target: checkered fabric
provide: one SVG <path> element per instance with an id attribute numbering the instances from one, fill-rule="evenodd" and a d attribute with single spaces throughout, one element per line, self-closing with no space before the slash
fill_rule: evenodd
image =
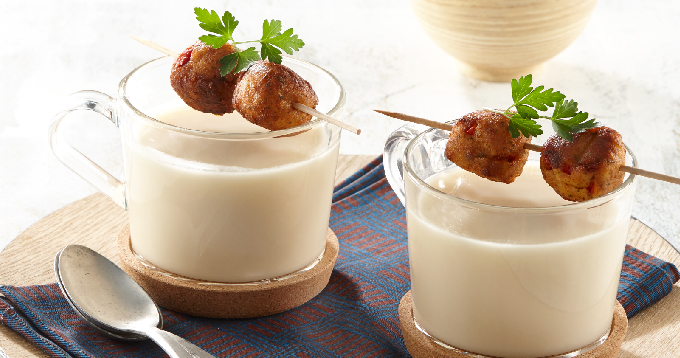
<path id="1" fill-rule="evenodd" d="M 661 260 L 651 255 L 645 253 L 627 244 L 622 265 L 622 271 L 618 289 L 617 298 L 625 310 L 629 318 L 633 316 L 652 304 L 656 302 L 668 294 L 672 289 L 673 284 L 680 279 L 679 272 L 674 264 Z"/>
<path id="2" fill-rule="evenodd" d="M 335 188 L 330 224 L 340 241 L 340 252 L 328 286 L 321 294 L 302 306 L 284 313 L 256 319 L 208 319 L 162 310 L 166 329 L 191 341 L 218 357 L 404 357 L 408 356 L 400 331 L 397 314 L 399 300 L 410 287 L 404 209 L 385 179 L 382 161 L 379 157 Z M 0 286 L 0 322 L 22 335 L 53 357 L 165 357 L 164 353 L 153 343 L 146 341 L 117 341 L 104 336 L 81 320 L 62 296 L 56 284 L 22 287 Z M 618 298 L 631 316 L 667 294 L 679 277 L 676 267 L 630 247 L 626 251 Z"/>

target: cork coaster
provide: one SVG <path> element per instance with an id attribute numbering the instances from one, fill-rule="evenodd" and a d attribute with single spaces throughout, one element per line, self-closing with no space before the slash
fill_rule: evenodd
<path id="1" fill-rule="evenodd" d="M 322 291 L 328 283 L 338 254 L 339 244 L 336 235 L 328 228 L 325 251 L 320 261 L 312 268 L 281 279 L 254 284 L 212 284 L 196 280 L 179 278 L 149 267 L 136 258 L 131 249 L 129 225 L 125 225 L 118 235 L 118 251 L 123 269 L 138 283 L 144 288 L 159 306 L 175 311 L 197 316 L 217 318 L 246 318 L 266 316 L 282 312 L 304 304 Z"/>
<path id="2" fill-rule="evenodd" d="M 436 342 L 426 335 L 415 326 L 412 310 L 412 296 L 410 290 L 402 298 L 399 307 L 399 318 L 401 325 L 401 329 L 408 351 L 414 358 L 427 357 L 462 358 L 485 358 L 486 356 L 452 348 L 447 348 Z M 567 357 L 592 358 L 614 358 L 618 357 L 621 346 L 623 342 L 628 325 L 628 321 L 624 309 L 617 301 L 615 307 L 611 330 L 607 339 L 600 345 L 589 351 L 579 354 L 568 354 Z"/>

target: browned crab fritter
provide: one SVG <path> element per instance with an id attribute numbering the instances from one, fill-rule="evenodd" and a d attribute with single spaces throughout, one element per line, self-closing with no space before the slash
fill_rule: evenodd
<path id="1" fill-rule="evenodd" d="M 622 184 L 625 173 L 619 169 L 625 162 L 626 151 L 620 134 L 611 128 L 605 127 L 597 127 L 575 134 L 572 141 L 568 141 L 556 135 L 551 136 L 544 145 L 541 155 L 540 164 L 544 179 L 562 198 L 572 201 L 583 201 L 603 195 L 612 191 Z"/>
<path id="2" fill-rule="evenodd" d="M 270 130 L 280 130 L 295 127 L 310 121 L 312 116 L 294 108 L 294 104 L 299 103 L 315 109 L 318 99 L 310 84 L 286 66 L 266 61 L 257 61 L 251 65 L 240 80 L 235 90 L 233 99 L 234 107 L 244 118 L 257 125 Z"/>
<path id="3" fill-rule="evenodd" d="M 234 108 L 232 101 L 234 90 L 241 74 L 230 73 L 225 76 L 221 76 L 219 59 L 236 51 L 234 47 L 228 43 L 217 49 L 198 41 L 179 55 L 173 65 L 170 77 L 172 87 L 187 105 L 198 111 L 220 115 L 233 112 Z"/>
<path id="4" fill-rule="evenodd" d="M 509 120 L 506 116 L 489 111 L 482 110 L 467 114 L 454 123 L 445 151 L 446 157 L 460 167 L 466 170 L 493 181 L 511 183 L 521 174 L 530 152 L 524 149 L 524 144 L 530 142 L 532 138 L 527 138 L 522 135 L 513 139 L 508 129 Z"/>

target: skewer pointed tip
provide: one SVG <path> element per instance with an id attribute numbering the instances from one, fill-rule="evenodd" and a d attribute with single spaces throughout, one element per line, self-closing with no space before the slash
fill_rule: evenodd
<path id="1" fill-rule="evenodd" d="M 174 57 L 178 57 L 179 55 L 178 53 L 172 50 L 162 46 L 152 41 L 138 37 L 133 35 L 129 35 L 131 38 L 146 46 L 156 50 L 167 55 Z"/>
<path id="2" fill-rule="evenodd" d="M 451 131 L 452 127 L 450 124 L 429 120 L 424 118 L 416 117 L 400 113 L 386 111 L 380 110 L 373 110 L 382 114 L 390 117 L 399 119 L 401 120 L 424 125 L 444 130 Z"/>

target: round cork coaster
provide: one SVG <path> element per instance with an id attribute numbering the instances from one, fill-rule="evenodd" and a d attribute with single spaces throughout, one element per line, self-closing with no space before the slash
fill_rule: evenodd
<path id="1" fill-rule="evenodd" d="M 118 250 L 123 269 L 138 283 L 142 286 L 159 306 L 175 311 L 197 316 L 217 318 L 246 318 L 266 316 L 282 312 L 304 304 L 322 291 L 328 283 L 338 254 L 339 244 L 336 235 L 329 228 L 326 237 L 326 246 L 323 256 L 313 267 L 291 275 L 254 284 L 216 284 L 185 278 L 164 272 L 146 265 L 135 256 L 131 248 L 129 225 L 125 225 L 118 235 Z"/>
<path id="2" fill-rule="evenodd" d="M 436 342 L 416 327 L 413 317 L 411 290 L 402 297 L 398 310 L 401 329 L 408 351 L 414 358 L 427 357 L 462 358 L 486 358 L 487 356 L 477 354 L 461 350 L 451 347 L 446 347 L 441 344 Z M 617 301 L 615 306 L 611 330 L 609 335 L 606 340 L 600 345 L 588 351 L 578 354 L 568 354 L 555 357 L 602 358 L 614 358 L 618 357 L 620 348 L 623 342 L 628 325 L 628 321 L 624 309 Z"/>

